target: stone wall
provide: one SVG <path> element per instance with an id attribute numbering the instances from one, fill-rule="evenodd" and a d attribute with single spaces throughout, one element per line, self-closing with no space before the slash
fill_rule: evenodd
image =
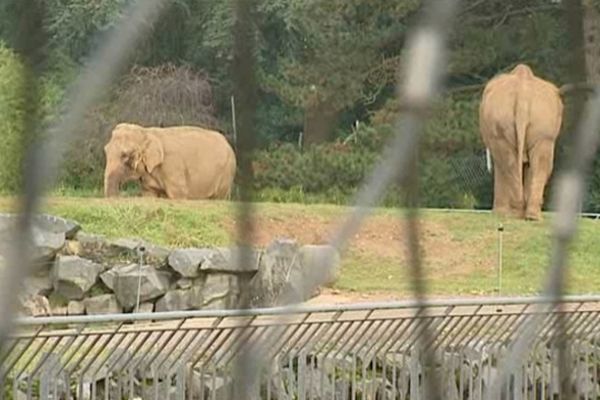
<path id="1" fill-rule="evenodd" d="M 305 290 L 302 284 L 310 279 L 322 264 L 323 257 L 334 257 L 337 266 L 340 256 L 328 245 L 300 245 L 292 240 L 277 239 L 264 249 L 253 249 L 247 264 L 239 266 L 237 248 L 190 248 L 170 249 L 161 247 L 141 239 L 130 238 L 114 240 L 84 232 L 77 222 L 48 215 L 38 215 L 34 225 L 36 272 L 26 280 L 20 294 L 21 313 L 30 316 L 67 315 L 215 309 L 235 308 L 242 295 L 246 297 L 252 307 L 265 307 L 281 305 L 293 301 L 305 301 L 316 293 Z M 0 266 L 9 244 L 9 232 L 15 221 L 15 215 L 0 213 Z M 139 308 L 136 307 L 139 287 Z M 248 286 L 247 294 L 240 289 Z M 330 283 L 335 276 L 330 274 Z"/>

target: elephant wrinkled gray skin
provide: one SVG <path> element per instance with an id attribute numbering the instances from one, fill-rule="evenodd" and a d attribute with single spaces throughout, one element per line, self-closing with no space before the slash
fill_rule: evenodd
<path id="1" fill-rule="evenodd" d="M 544 190 L 553 169 L 555 143 L 560 133 L 563 113 L 563 104 L 559 90 L 555 85 L 536 76 L 527 65 L 519 64 L 509 73 L 500 74 L 488 82 L 484 90 L 479 112 L 480 133 L 485 146 L 490 150 L 493 162 L 494 178 L 494 212 L 503 215 L 509 215 L 530 220 L 541 220 Z"/>
<path id="2" fill-rule="evenodd" d="M 105 197 L 118 196 L 120 186 L 129 181 L 136 180 L 140 181 L 144 196 L 161 197 L 172 199 L 230 199 L 236 168 L 236 159 L 234 151 L 224 136 L 218 132 L 197 127 L 188 126 L 166 127 L 144 127 L 134 124 L 120 123 L 114 129 L 110 140 L 104 148 L 106 159 L 104 186 Z"/>

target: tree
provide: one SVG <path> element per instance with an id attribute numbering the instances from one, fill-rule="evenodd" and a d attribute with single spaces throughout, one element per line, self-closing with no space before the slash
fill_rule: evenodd
<path id="1" fill-rule="evenodd" d="M 280 17 L 283 27 L 276 42 L 269 43 L 274 46 L 266 51 L 277 62 L 273 65 L 266 65 L 261 72 L 263 90 L 275 93 L 287 102 L 304 110 L 304 136 L 307 144 L 323 142 L 330 137 L 340 112 L 360 102 L 370 103 L 384 87 L 394 80 L 394 74 L 407 25 L 408 17 L 418 9 L 421 0 L 394 2 L 383 0 L 320 0 L 308 2 L 303 0 L 281 1 L 272 0 L 268 11 Z"/>

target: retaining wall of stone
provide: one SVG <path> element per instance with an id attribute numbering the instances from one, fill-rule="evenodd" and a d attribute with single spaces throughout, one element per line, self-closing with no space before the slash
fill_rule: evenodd
<path id="1" fill-rule="evenodd" d="M 337 264 L 340 258 L 329 245 L 300 245 L 293 240 L 276 239 L 264 249 L 253 249 L 249 260 L 242 266 L 238 261 L 239 250 L 234 247 L 169 249 L 135 238 L 111 240 L 103 236 L 84 232 L 77 222 L 49 215 L 38 215 L 35 221 L 34 232 L 36 273 L 26 279 L 20 297 L 22 314 L 30 316 L 98 314 L 110 313 L 216 309 L 236 308 L 241 296 L 247 295 L 251 307 L 264 307 L 282 305 L 291 298 L 295 301 L 305 301 L 315 293 L 307 293 L 302 284 L 307 276 L 313 275 L 323 257 L 335 256 Z M 0 214 L 0 265 L 4 264 L 2 257 L 10 245 L 10 229 L 16 220 L 13 214 Z M 242 293 L 241 287 L 248 287 L 248 293 Z"/>

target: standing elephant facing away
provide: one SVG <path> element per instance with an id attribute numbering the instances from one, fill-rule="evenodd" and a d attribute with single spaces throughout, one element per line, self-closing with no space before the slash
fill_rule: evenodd
<path id="1" fill-rule="evenodd" d="M 544 189 L 552 172 L 555 144 L 561 129 L 563 106 L 560 91 L 555 85 L 536 76 L 527 65 L 519 64 L 509 73 L 500 74 L 488 82 L 484 90 L 479 112 L 480 133 L 485 146 L 490 150 L 494 168 L 494 212 L 503 215 L 510 215 L 531 220 L 541 220 Z"/>
<path id="2" fill-rule="evenodd" d="M 118 196 L 120 186 L 126 182 L 134 180 L 140 181 L 144 196 L 163 197 L 174 199 L 230 199 L 236 168 L 235 153 L 224 136 L 218 132 L 197 127 L 186 126 L 170 127 L 144 127 L 134 124 L 120 123 L 114 129 L 110 140 L 105 147 L 106 164 L 104 182 L 105 197 Z"/>

